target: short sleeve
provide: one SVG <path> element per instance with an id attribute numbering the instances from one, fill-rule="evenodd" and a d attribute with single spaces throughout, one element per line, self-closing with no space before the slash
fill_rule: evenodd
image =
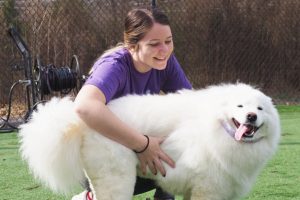
<path id="1" fill-rule="evenodd" d="M 93 71 L 85 83 L 85 85 L 93 85 L 100 89 L 104 94 L 106 98 L 106 103 L 108 103 L 117 93 L 121 89 L 124 82 L 124 77 L 125 79 L 126 75 L 120 64 L 116 61 L 110 60 L 112 61 L 108 61 L 96 62 L 93 67 Z"/>

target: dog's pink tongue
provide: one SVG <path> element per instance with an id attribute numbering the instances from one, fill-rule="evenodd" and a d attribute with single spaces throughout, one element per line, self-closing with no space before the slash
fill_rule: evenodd
<path id="1" fill-rule="evenodd" d="M 235 135 L 235 139 L 238 141 L 240 141 L 242 137 L 246 132 L 248 130 L 247 126 L 246 126 L 242 124 L 241 124 L 237 130 L 236 129 Z"/>

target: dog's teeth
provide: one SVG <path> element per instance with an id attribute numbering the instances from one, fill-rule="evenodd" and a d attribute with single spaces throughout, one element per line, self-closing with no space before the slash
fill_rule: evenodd
<path id="1" fill-rule="evenodd" d="M 253 136 L 255 132 L 254 129 L 250 134 L 246 134 L 246 136 Z"/>

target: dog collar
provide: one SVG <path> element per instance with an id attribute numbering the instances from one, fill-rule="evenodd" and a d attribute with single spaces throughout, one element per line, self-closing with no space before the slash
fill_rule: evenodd
<path id="1" fill-rule="evenodd" d="M 221 122 L 222 126 L 228 134 L 230 136 L 234 138 L 235 134 L 235 132 L 236 130 L 228 123 L 224 121 Z"/>

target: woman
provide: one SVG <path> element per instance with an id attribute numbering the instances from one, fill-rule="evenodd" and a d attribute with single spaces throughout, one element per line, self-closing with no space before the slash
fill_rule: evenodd
<path id="1" fill-rule="evenodd" d="M 91 74 L 89 78 L 78 94 L 75 101 L 76 107 L 76 111 L 80 118 L 89 126 L 105 136 L 131 149 L 136 152 L 139 160 L 142 172 L 146 174 L 146 169 L 149 168 L 153 174 L 161 173 L 165 177 L 166 172 L 161 162 L 165 162 L 172 167 L 176 167 L 174 161 L 165 153 L 161 150 L 160 145 L 164 138 L 152 137 L 147 138 L 132 127 L 125 124 L 119 119 L 107 108 L 106 104 L 113 99 L 129 94 L 156 94 L 162 91 L 166 93 L 185 88 L 191 90 L 191 86 L 173 53 L 173 40 L 169 22 L 167 16 L 158 10 L 135 9 L 129 12 L 125 20 L 124 43 L 108 51 L 97 60 L 92 68 Z M 141 193 L 155 188 L 155 184 L 150 180 L 138 178 L 136 183 L 135 194 Z M 174 199 L 174 197 L 164 192 L 160 189 L 156 189 L 155 200 L 165 200 Z M 72 198 L 74 199 L 92 199 L 90 192 L 85 192 Z"/>

